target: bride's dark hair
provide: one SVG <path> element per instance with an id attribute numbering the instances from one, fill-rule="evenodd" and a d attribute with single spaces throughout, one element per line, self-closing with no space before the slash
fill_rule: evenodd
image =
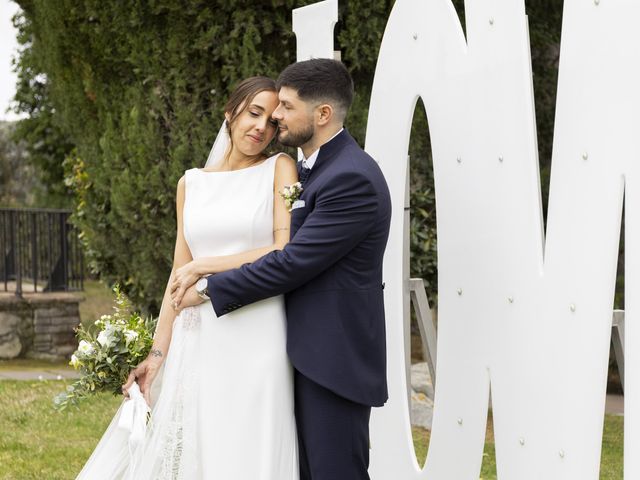
<path id="1" fill-rule="evenodd" d="M 255 96 L 263 91 L 268 91 L 277 92 L 275 81 L 269 77 L 261 76 L 254 76 L 246 79 L 239 83 L 231 94 L 224 108 L 225 113 L 229 113 L 230 117 L 226 123 L 226 127 L 229 138 L 229 146 L 233 147 L 231 135 L 231 126 L 238 117 L 241 114 L 249 107 Z M 230 154 L 231 148 L 225 154 L 226 158 Z"/>

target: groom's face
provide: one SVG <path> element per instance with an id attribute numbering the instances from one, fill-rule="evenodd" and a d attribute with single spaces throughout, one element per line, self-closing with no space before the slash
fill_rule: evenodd
<path id="1" fill-rule="evenodd" d="M 296 90 L 288 87 L 282 87 L 278 94 L 279 104 L 272 114 L 272 118 L 278 121 L 278 129 L 277 138 L 280 143 L 286 146 L 297 147 L 301 147 L 307 143 L 313 138 L 315 131 L 313 119 L 313 108 L 299 97 Z"/>

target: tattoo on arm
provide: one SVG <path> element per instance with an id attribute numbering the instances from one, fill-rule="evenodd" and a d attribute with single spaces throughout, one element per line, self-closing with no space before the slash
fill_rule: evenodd
<path id="1" fill-rule="evenodd" d="M 161 350 L 157 349 L 151 349 L 149 354 L 155 357 L 162 357 L 163 355 Z"/>

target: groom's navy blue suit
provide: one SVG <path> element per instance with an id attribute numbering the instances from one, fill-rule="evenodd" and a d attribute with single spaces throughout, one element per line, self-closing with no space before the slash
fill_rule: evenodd
<path id="1" fill-rule="evenodd" d="M 346 129 L 321 147 L 300 199 L 305 205 L 292 211 L 291 240 L 281 251 L 274 251 L 251 264 L 208 277 L 208 290 L 214 309 L 219 316 L 256 301 L 286 292 L 287 332 L 287 350 L 295 371 L 296 420 L 298 424 L 302 478 L 317 480 L 356 480 L 367 478 L 368 452 L 368 425 L 370 406 L 382 406 L 387 398 L 385 332 L 382 273 L 382 262 L 389 231 L 391 204 L 387 184 L 376 162 L 360 148 Z"/>

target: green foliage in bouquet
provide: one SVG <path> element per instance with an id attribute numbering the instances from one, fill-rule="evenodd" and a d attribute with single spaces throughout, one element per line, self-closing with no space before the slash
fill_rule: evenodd
<path id="1" fill-rule="evenodd" d="M 126 381 L 131 370 L 146 358 L 152 346 L 156 320 L 149 318 L 143 318 L 137 313 L 132 311 L 130 303 L 117 284 L 113 289 L 116 296 L 113 314 L 101 316 L 94 324 L 96 328 L 86 329 L 82 325 L 76 330 L 79 343 L 78 348 L 72 356 L 70 364 L 82 374 L 79 379 L 67 387 L 67 391 L 54 397 L 54 406 L 61 411 L 70 405 L 77 406 L 80 401 L 97 392 L 109 392 L 120 396 L 122 386 Z"/>

